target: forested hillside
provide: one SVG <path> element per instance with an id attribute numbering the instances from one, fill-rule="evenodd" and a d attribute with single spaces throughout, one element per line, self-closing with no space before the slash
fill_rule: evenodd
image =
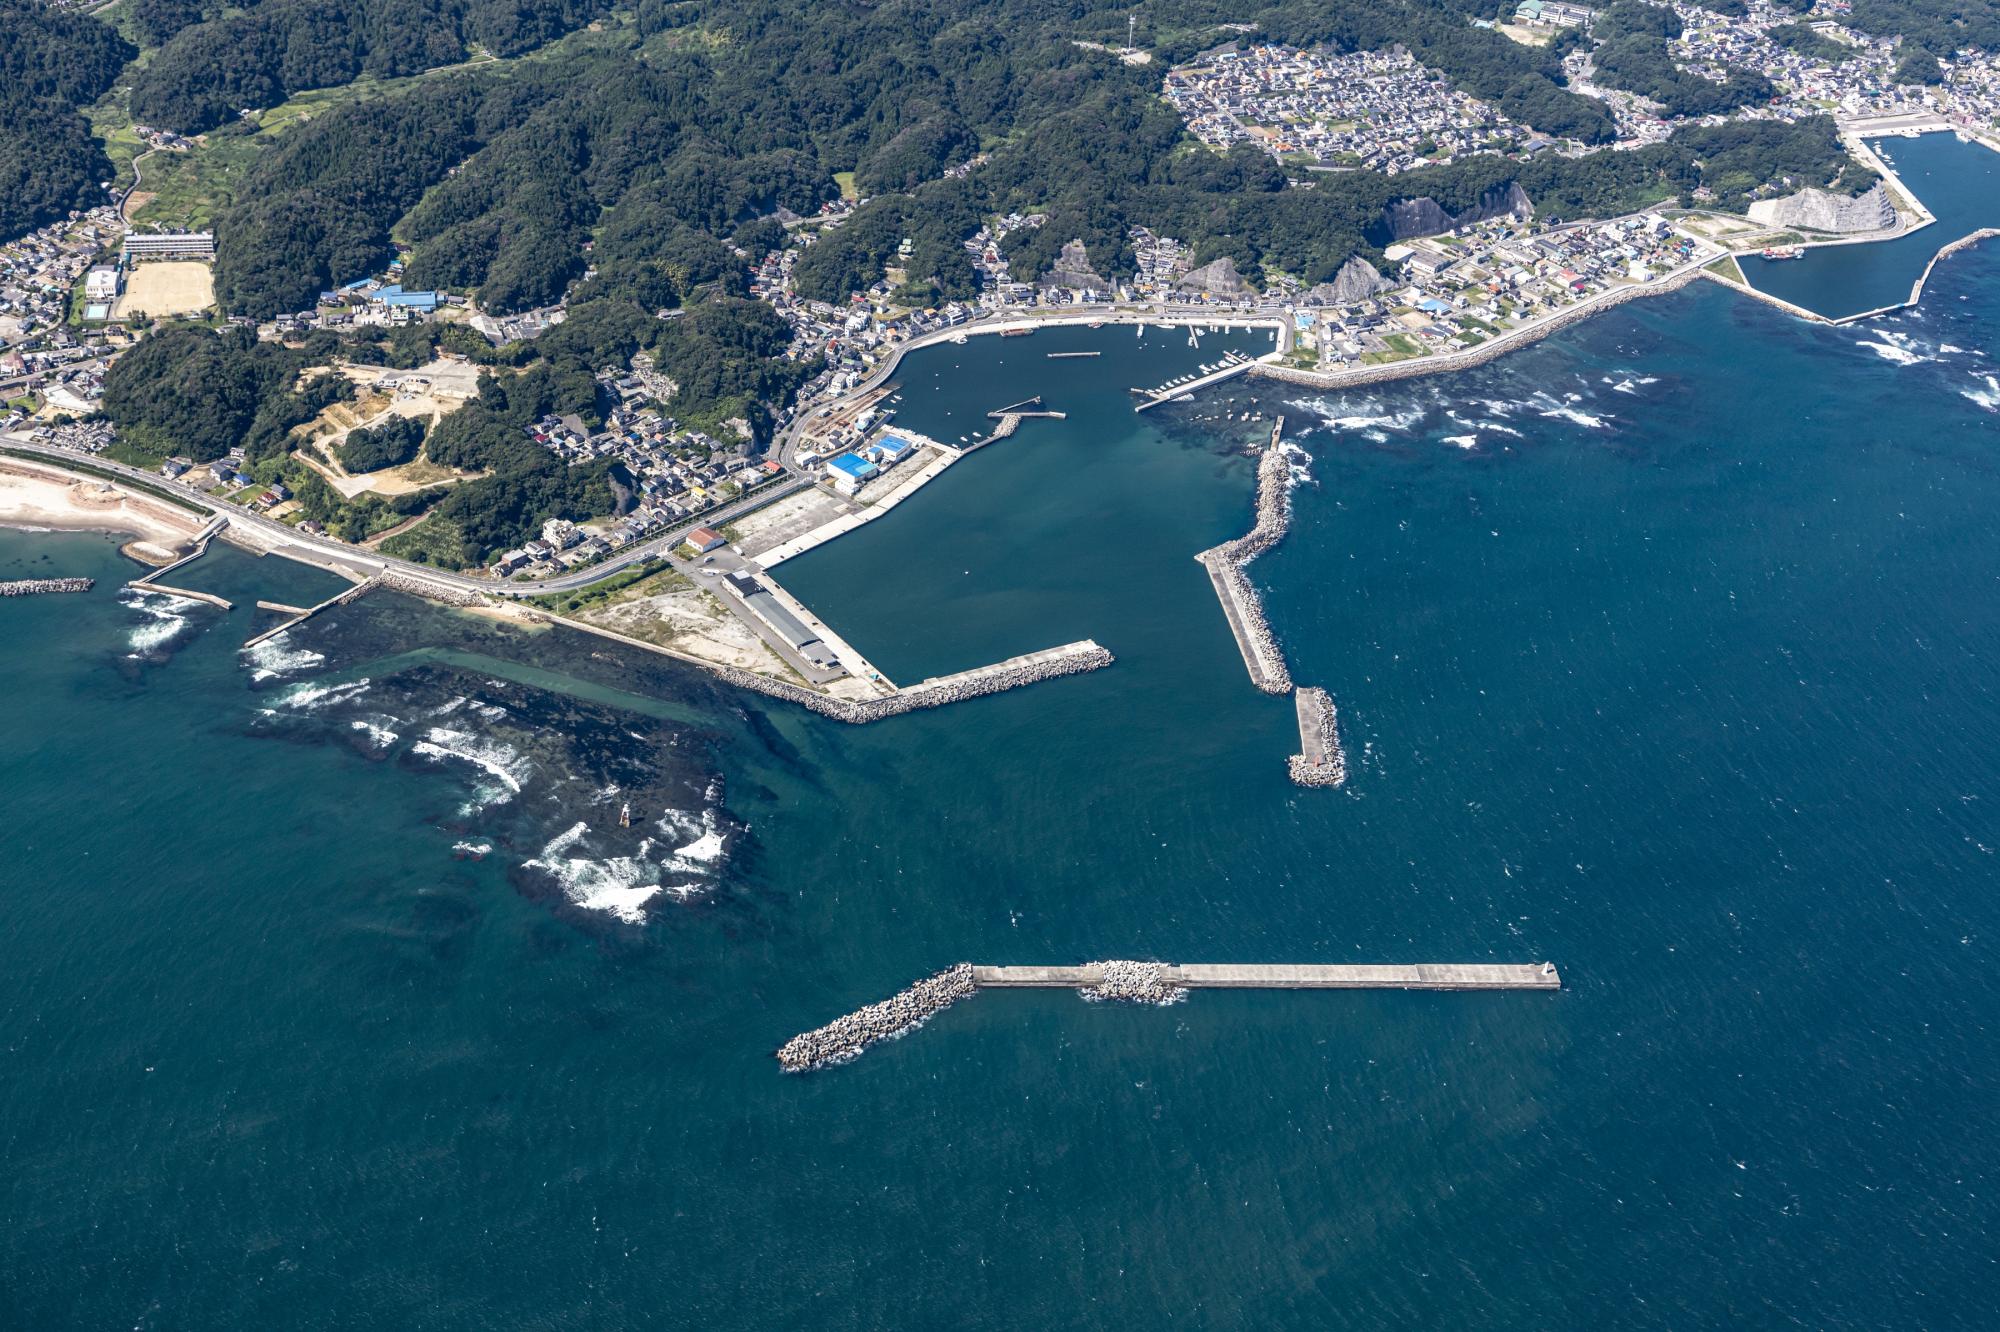
<path id="1" fill-rule="evenodd" d="M 110 178 L 111 166 L 76 108 L 102 95 L 134 52 L 110 27 L 86 16 L 49 10 L 35 0 L 0 0 L 0 241 L 12 239 L 74 210 L 102 201 L 101 182 Z"/>
<path id="2" fill-rule="evenodd" d="M 608 7 L 599 0 L 267 0 L 245 11 L 189 25 L 183 0 L 148 0 L 144 20 L 156 34 L 173 33 L 134 82 L 130 109 L 138 121 L 190 134 L 212 128 L 242 110 L 269 107 L 298 92 L 348 83 L 363 75 L 400 76 L 463 60 L 474 46 L 503 57 L 530 50 L 582 25 Z"/>

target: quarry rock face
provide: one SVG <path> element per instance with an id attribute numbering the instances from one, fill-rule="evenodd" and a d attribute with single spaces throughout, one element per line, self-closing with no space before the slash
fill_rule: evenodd
<path id="1" fill-rule="evenodd" d="M 1517 182 L 1488 189 L 1472 206 L 1457 214 L 1450 213 L 1434 200 L 1427 197 L 1399 201 L 1385 206 L 1375 229 L 1375 238 L 1387 243 L 1441 234 L 1475 222 L 1506 216 L 1524 220 L 1534 215 L 1533 204 Z"/>
<path id="2" fill-rule="evenodd" d="M 1225 256 L 1210 263 L 1190 271 L 1176 285 L 1178 291 L 1190 293 L 1203 293 L 1218 297 L 1232 297 L 1248 294 L 1251 288 L 1238 272 L 1232 258 Z"/>
<path id="3" fill-rule="evenodd" d="M 1753 202 L 1749 209 L 1750 219 L 1761 223 L 1833 233 L 1851 233 L 1881 230 L 1896 225 L 1896 211 L 1883 183 L 1879 181 L 1860 196 L 1846 197 L 1811 188 L 1780 198 Z"/>
<path id="4" fill-rule="evenodd" d="M 1306 295 L 1304 303 L 1311 305 L 1351 305 L 1393 288 L 1396 284 L 1381 274 L 1368 262 L 1357 256 L 1349 259 L 1338 271 L 1332 281 L 1315 286 Z"/>

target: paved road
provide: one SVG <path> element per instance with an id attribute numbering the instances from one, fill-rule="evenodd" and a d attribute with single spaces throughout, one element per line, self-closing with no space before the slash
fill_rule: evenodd
<path id="1" fill-rule="evenodd" d="M 674 526 L 659 535 L 614 554 L 603 563 L 546 580 L 527 582 L 504 582 L 447 571 L 394 558 L 328 538 L 318 538 L 157 474 L 93 455 L 80 454 L 13 435 L 0 436 L 10 448 L 62 465 L 79 465 L 133 480 L 188 500 L 206 512 L 226 516 L 231 526 L 254 532 L 271 543 L 293 549 L 306 557 L 371 570 L 390 570 L 459 590 L 520 598 L 585 588 L 644 559 L 664 557 L 693 526 L 720 525 L 804 487 L 808 483 L 797 475 L 771 483 L 729 505 Z"/>

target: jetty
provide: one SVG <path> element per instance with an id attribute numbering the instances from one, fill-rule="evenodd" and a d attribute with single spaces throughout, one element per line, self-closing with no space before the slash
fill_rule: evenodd
<path id="1" fill-rule="evenodd" d="M 307 621 L 326 610 L 352 602 L 373 588 L 380 579 L 371 577 L 314 606 L 303 610 L 273 627 L 254 635 L 243 644 L 243 648 L 253 648 Z M 285 607 L 288 611 L 298 608 Z"/>
<path id="2" fill-rule="evenodd" d="M 1142 412 L 1167 402 L 1180 399 L 1246 372 L 1260 362 L 1239 353 L 1226 353 L 1219 368 L 1181 382 L 1171 383 L 1151 390 L 1135 388 L 1130 391 L 1142 399 L 1134 411 Z"/>
<path id="3" fill-rule="evenodd" d="M 897 994 L 793 1038 L 775 1052 L 782 1071 L 803 1072 L 851 1062 L 871 1044 L 905 1035 L 947 1008 L 985 989 L 1077 989 L 1084 999 L 1168 1005 L 1196 989 L 1498 991 L 1561 989 L 1561 977 L 1553 963 L 1283 964 L 1175 964 L 1163 962 L 1114 960 L 1067 966 L 957 964 L 920 981 Z"/>
<path id="4" fill-rule="evenodd" d="M 1046 353 L 1047 359 L 1073 359 L 1094 358 L 1102 356 L 1102 351 L 1070 351 L 1066 352 L 1054 352 Z"/>
<path id="5" fill-rule="evenodd" d="M 1259 463 L 1255 525 L 1246 535 L 1201 552 L 1195 557 L 1208 571 L 1254 686 L 1267 693 L 1280 694 L 1291 691 L 1292 681 L 1282 653 L 1264 615 L 1261 600 L 1242 569 L 1251 560 L 1275 546 L 1288 531 L 1290 522 L 1289 465 L 1280 448 L 1285 418 L 1279 416 Z"/>
<path id="6" fill-rule="evenodd" d="M 94 585 L 94 579 L 86 577 L 58 577 L 60 578 L 16 580 L 0 582 L 0 597 L 17 597 L 47 594 L 88 592 Z"/>
<path id="7" fill-rule="evenodd" d="M 233 603 L 217 595 L 195 590 L 162 584 L 153 579 L 137 579 L 128 583 L 127 587 L 136 590 L 203 602 L 228 610 L 233 609 Z"/>
<path id="8" fill-rule="evenodd" d="M 227 516 L 217 515 L 195 535 L 191 549 L 173 562 L 127 584 L 132 589 L 203 602 L 228 610 L 233 609 L 233 603 L 217 595 L 166 584 L 162 579 L 203 556 L 213 538 L 229 526 Z"/>

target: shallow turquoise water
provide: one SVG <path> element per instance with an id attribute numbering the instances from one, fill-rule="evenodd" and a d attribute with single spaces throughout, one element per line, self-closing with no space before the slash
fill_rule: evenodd
<path id="1" fill-rule="evenodd" d="M 1218 400 L 1133 417 L 1122 363 L 1023 361 L 1070 420 L 1028 424 L 880 522 L 784 568 L 784 581 L 899 679 L 1090 635 L 1119 654 L 1113 669 L 868 728 L 842 727 L 557 635 L 525 636 L 382 595 L 315 624 L 291 646 L 323 656 L 253 683 L 248 613 L 194 614 L 158 663 L 126 658 L 145 616 L 111 593 L 118 557 L 99 538 L 0 535 L 0 559 L 107 579 L 90 597 L 0 603 L 0 654 L 17 703 L 0 735 L 7 931 L 0 938 L 0 1321 L 16 1326 L 493 1327 L 1014 1325 L 1983 1328 L 1991 1323 L 1995 1166 L 1995 727 L 2000 676 L 1993 347 L 2000 260 L 1976 250 L 1943 269 L 1921 310 L 1849 330 L 1808 327 L 1711 285 L 1625 307 L 1473 374 L 1332 400 L 1240 387 L 1227 427 Z M 1556 960 L 1560 995 L 1204 994 L 1166 1010 L 1087 1005 L 1066 993 L 985 995 L 838 1071 L 787 1079 L 769 1057 L 780 1041 L 951 961 L 1070 961 L 1110 955 L 1210 960 Z M 1355 773 L 1345 792 L 1298 792 L 1284 778 L 1291 708 L 1252 690 L 1193 553 L 1249 525 L 1251 463 L 1234 450 L 1281 410 L 1314 455 L 1290 539 L 1253 568 L 1297 674 L 1338 698 Z M 530 862 L 579 820 L 595 865 L 627 854 L 601 790 L 716 827 L 728 853 L 638 927 L 568 904 Z M 187 576 L 226 595 L 310 599 L 318 574 L 222 550 Z M 519 791 L 467 760 L 413 754 L 416 738 L 444 726 L 507 751 Z M 906 416 L 929 431 L 1011 399 L 994 371 Z M 978 340 L 913 358 L 905 381 L 983 349 Z"/>
<path id="2" fill-rule="evenodd" d="M 1810 248 L 1799 259 L 1770 261 L 1753 255 L 1739 260 L 1745 276 L 1754 287 L 1830 318 L 1843 318 L 1900 304 L 1910 298 L 1911 287 L 1941 248 L 1982 228 L 2000 227 L 2000 154 L 1979 144 L 1960 141 L 1954 134 L 1938 132 L 1907 139 L 1870 140 L 1871 147 L 1887 159 L 1907 190 L 1917 195 L 1937 221 L 1893 241 Z"/>

